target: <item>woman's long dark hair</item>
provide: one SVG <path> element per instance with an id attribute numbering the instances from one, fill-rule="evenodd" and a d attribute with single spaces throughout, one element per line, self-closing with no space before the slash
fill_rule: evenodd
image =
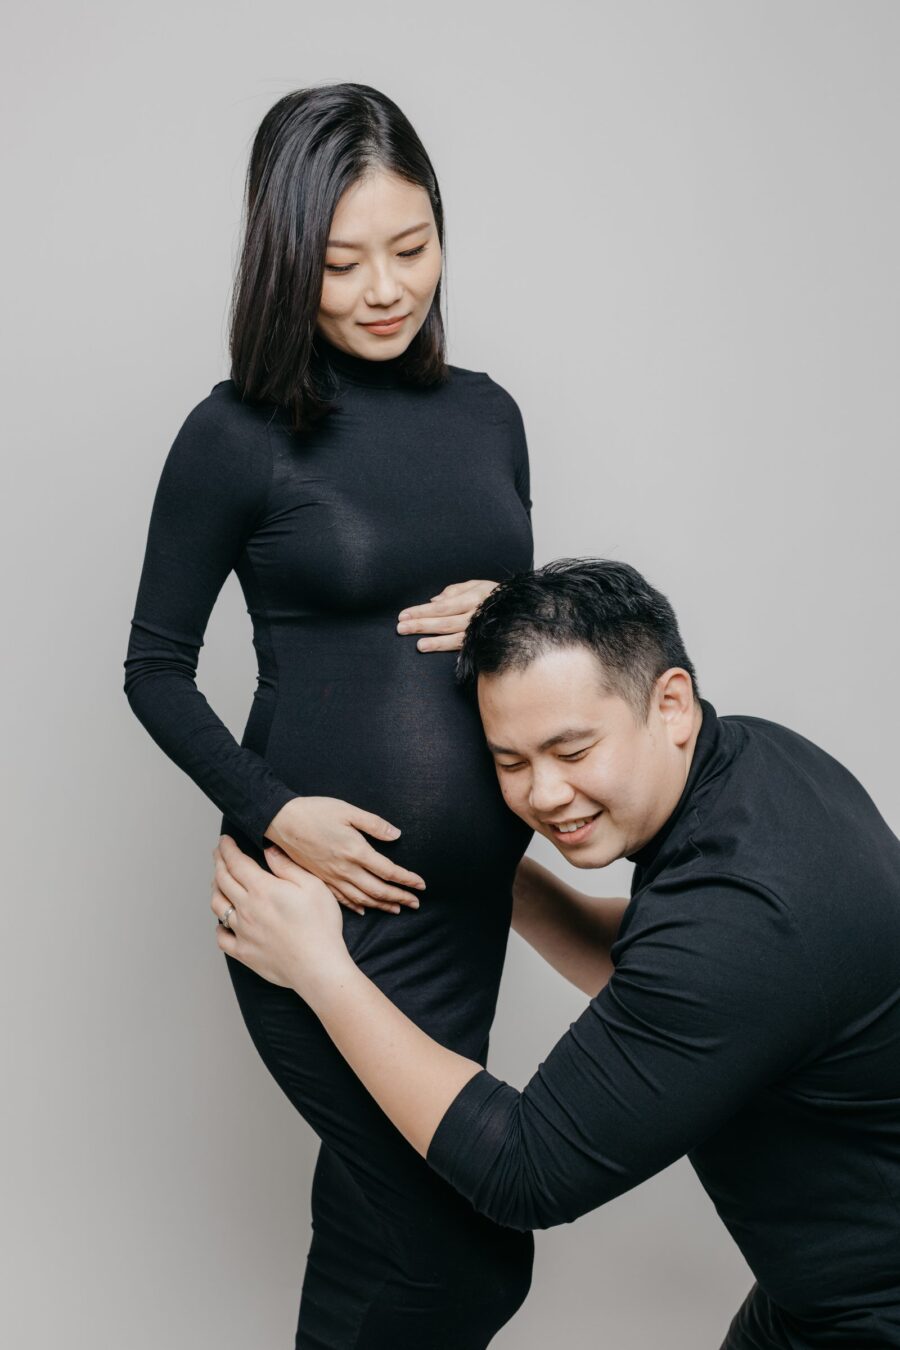
<path id="1" fill-rule="evenodd" d="M 327 241 L 335 209 L 344 191 L 373 169 L 386 169 L 428 191 L 442 249 L 445 223 L 438 184 L 430 159 L 410 122 L 391 100 L 370 86 L 339 84 L 296 91 L 282 98 L 268 111 L 255 136 L 246 181 L 246 214 L 243 243 L 234 290 L 230 323 L 231 377 L 245 399 L 273 402 L 289 410 L 293 430 L 301 433 L 319 422 L 332 408 L 311 361 L 324 272 Z M 447 377 L 440 281 L 429 314 L 402 357 L 401 372 L 411 383 L 429 386 Z"/>

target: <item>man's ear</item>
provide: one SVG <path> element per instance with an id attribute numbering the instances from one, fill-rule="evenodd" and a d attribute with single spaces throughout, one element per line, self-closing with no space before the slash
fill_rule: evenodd
<path id="1" fill-rule="evenodd" d="M 687 743 L 694 729 L 695 700 L 692 680 L 688 672 L 678 666 L 667 670 L 656 681 L 653 697 L 653 706 L 664 723 L 674 744 L 679 747 Z"/>

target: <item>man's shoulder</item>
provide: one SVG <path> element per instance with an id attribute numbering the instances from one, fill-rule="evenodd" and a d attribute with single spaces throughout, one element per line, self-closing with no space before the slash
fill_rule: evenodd
<path id="1" fill-rule="evenodd" d="M 849 814 L 854 818 L 878 815 L 873 802 L 855 775 L 825 747 L 801 732 L 777 722 L 752 715 L 736 714 L 720 717 L 724 732 L 740 739 L 739 752 L 733 755 L 729 787 L 722 797 L 722 807 L 726 810 L 740 800 L 746 830 L 753 836 L 753 826 L 774 830 L 777 837 L 797 830 L 798 825 L 806 833 L 825 830 L 829 819 Z"/>
<path id="2" fill-rule="evenodd" d="M 725 728 L 733 728 L 742 733 L 746 742 L 763 751 L 768 750 L 774 753 L 782 753 L 788 749 L 799 753 L 832 758 L 821 746 L 798 731 L 779 722 L 752 714 L 724 714 L 718 718 Z"/>

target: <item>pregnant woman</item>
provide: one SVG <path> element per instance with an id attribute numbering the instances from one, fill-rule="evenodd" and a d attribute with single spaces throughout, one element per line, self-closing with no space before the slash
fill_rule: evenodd
<path id="1" fill-rule="evenodd" d="M 454 659 L 470 614 L 496 581 L 531 565 L 527 451 L 521 418 L 513 399 L 486 375 L 446 365 L 440 303 L 444 213 L 432 165 L 411 125 L 392 101 L 367 86 L 339 85 L 291 93 L 270 109 L 255 138 L 248 175 L 246 230 L 233 310 L 232 374 L 189 414 L 167 457 L 154 503 L 126 665 L 126 689 L 132 708 L 154 739 L 224 812 L 222 828 L 262 865 L 266 839 L 325 882 L 344 906 L 345 939 L 358 964 L 429 1036 L 483 1065 L 507 941 L 513 877 L 530 833 L 503 804 L 474 706 L 454 686 Z M 360 1086 L 302 999 L 227 956 L 229 972 L 249 1034 L 273 1077 L 322 1140 L 312 1194 L 313 1235 L 302 1292 L 296 1347 L 309 1350 L 481 1350 L 523 1302 L 531 1278 L 532 1238 L 491 1224 L 432 1173 Z M 253 623 L 260 678 L 240 745 L 195 686 L 197 658 L 211 609 L 230 570 L 238 576 Z"/>

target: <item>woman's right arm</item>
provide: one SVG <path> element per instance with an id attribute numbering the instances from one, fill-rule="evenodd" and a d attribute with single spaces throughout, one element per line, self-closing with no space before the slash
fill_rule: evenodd
<path id="1" fill-rule="evenodd" d="M 422 881 L 375 851 L 360 834 L 360 828 L 387 840 L 396 834 L 385 821 L 335 799 L 301 797 L 279 778 L 259 754 L 239 744 L 195 684 L 198 654 L 216 597 L 265 511 L 271 475 L 271 455 L 265 423 L 250 416 L 237 428 L 232 404 L 219 403 L 214 393 L 189 414 L 167 456 L 155 496 L 125 666 L 125 691 L 133 711 L 157 744 L 260 849 L 270 837 L 331 886 L 337 898 L 354 907 L 394 908 L 399 898 L 409 903 L 409 893 L 396 888 Z M 323 850 L 318 840 L 328 826 L 330 848 Z"/>
<path id="2" fill-rule="evenodd" d="M 514 880 L 512 926 L 557 972 L 592 998 L 606 985 L 614 970 L 609 952 L 616 938 L 629 899 L 592 897 L 579 892 L 532 859 L 526 857 L 520 863 Z"/>
<path id="3" fill-rule="evenodd" d="M 265 506 L 271 469 L 264 426 L 240 437 L 230 422 L 230 408 L 216 406 L 213 394 L 190 413 L 167 455 L 155 496 L 125 665 L 125 691 L 133 711 L 159 746 L 253 842 L 262 848 L 267 825 L 284 805 L 296 795 L 254 751 L 240 746 L 198 689 L 195 680 L 199 651 L 214 602 Z"/>

